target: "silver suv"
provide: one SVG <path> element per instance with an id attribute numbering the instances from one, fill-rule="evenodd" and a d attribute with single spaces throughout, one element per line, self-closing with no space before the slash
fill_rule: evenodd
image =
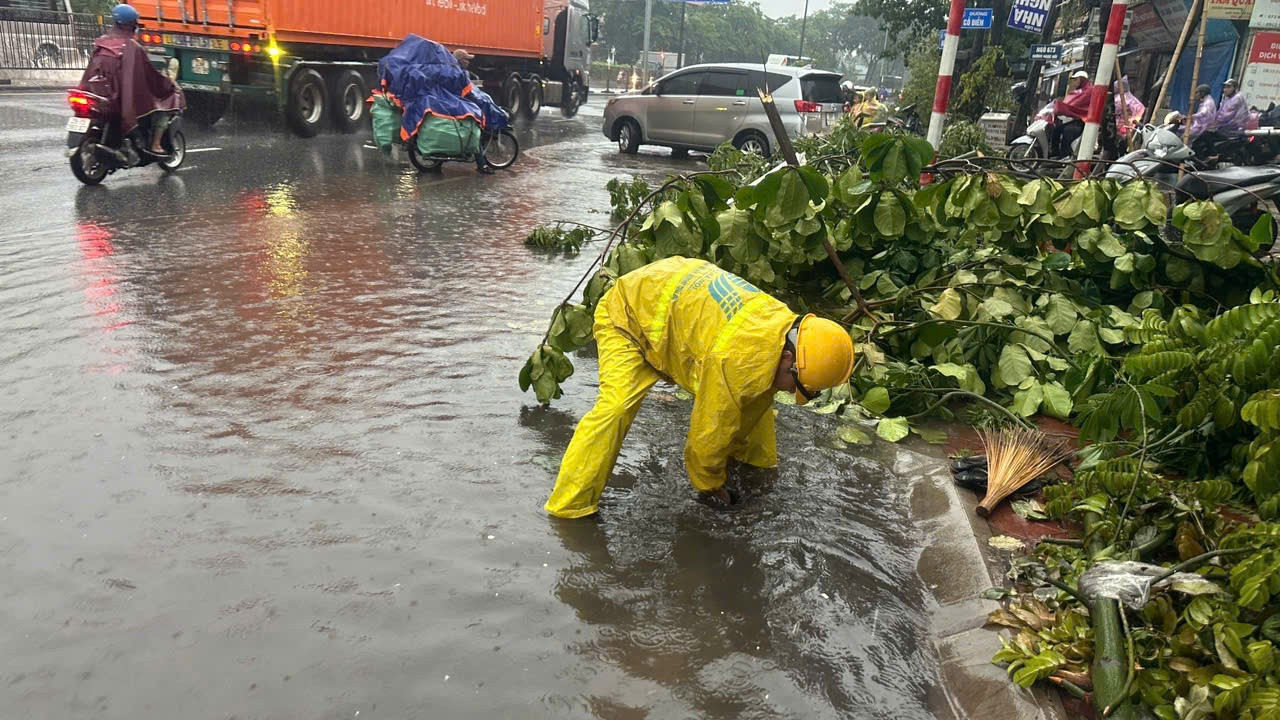
<path id="1" fill-rule="evenodd" d="M 603 134 L 618 144 L 620 152 L 633 154 L 641 144 L 667 146 L 680 153 L 690 149 L 709 151 L 728 140 L 741 150 L 771 155 L 773 133 L 756 90 L 767 84 L 789 133 L 794 137 L 819 131 L 835 123 L 844 111 L 839 74 L 807 68 L 742 63 L 693 65 L 669 74 L 642 90 L 609 99 L 604 113 Z"/>

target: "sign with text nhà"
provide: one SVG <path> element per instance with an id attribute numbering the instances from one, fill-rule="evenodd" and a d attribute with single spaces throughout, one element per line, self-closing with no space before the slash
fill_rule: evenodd
<path id="1" fill-rule="evenodd" d="M 1015 0 L 1011 8 L 1007 24 L 1012 28 L 1036 34 L 1041 34 L 1045 26 L 1053 0 Z"/>
<path id="2" fill-rule="evenodd" d="M 1241 91 L 1246 97 L 1250 105 L 1266 108 L 1272 102 L 1280 103 L 1280 32 L 1269 32 L 1265 31 L 1256 33 L 1251 47 L 1247 65 L 1242 77 L 1242 86 Z"/>
<path id="3" fill-rule="evenodd" d="M 977 29 L 991 29 L 993 24 L 994 11 L 990 8 L 966 8 L 962 17 L 962 29 L 968 30 Z"/>

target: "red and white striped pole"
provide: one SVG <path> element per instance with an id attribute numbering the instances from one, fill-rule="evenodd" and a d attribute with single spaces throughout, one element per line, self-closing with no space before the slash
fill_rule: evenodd
<path id="1" fill-rule="evenodd" d="M 932 111 L 928 131 L 927 138 L 935 151 L 939 148 L 952 85 L 953 75 L 965 5 L 965 0 L 951 0 L 946 33 L 943 45 Z"/>
<path id="2" fill-rule="evenodd" d="M 1098 137 L 1112 75 L 1117 59 L 1119 43 L 1126 17 L 1128 0 L 1113 0 L 1108 20 L 1106 33 L 1094 81 L 1085 127 L 1081 136 L 1077 159 L 1075 175 L 1078 178 L 1086 177 L 1089 173 Z"/>

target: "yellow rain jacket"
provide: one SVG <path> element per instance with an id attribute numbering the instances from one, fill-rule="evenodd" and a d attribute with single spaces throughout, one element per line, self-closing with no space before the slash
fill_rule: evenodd
<path id="1" fill-rule="evenodd" d="M 645 395 L 657 380 L 667 378 L 694 394 L 695 400 L 685 451 L 686 470 L 694 488 L 713 492 L 725 483 L 725 466 L 730 456 L 759 467 L 773 467 L 777 462 L 772 406 L 774 379 L 787 332 L 797 317 L 784 304 L 746 282 L 706 261 L 672 257 L 624 275 L 599 303 L 595 315 L 594 335 L 599 349 L 601 391 L 594 407 L 582 418 L 563 459 L 555 487 L 544 509 L 555 516 L 574 518 L 594 513 L 626 434 Z"/>

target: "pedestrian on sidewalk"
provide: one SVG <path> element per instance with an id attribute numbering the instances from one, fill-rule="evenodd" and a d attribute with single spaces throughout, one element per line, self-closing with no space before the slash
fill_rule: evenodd
<path id="1" fill-rule="evenodd" d="M 696 395 L 684 456 L 691 485 L 715 505 L 726 508 L 733 500 L 725 488 L 727 461 L 732 458 L 757 467 L 774 467 L 777 463 L 773 402 L 775 391 L 793 392 L 801 405 L 823 390 L 846 383 L 853 367 L 854 349 L 849 332 L 834 322 L 811 315 L 800 317 L 782 303 L 740 278 L 702 260 L 671 257 L 626 274 L 601 298 L 595 313 L 594 335 L 598 345 L 600 388 L 595 406 L 582 418 L 564 456 L 554 489 L 544 508 L 557 517 L 578 518 L 594 513 L 630 426 L 647 392 L 660 379 L 668 379 Z"/>

